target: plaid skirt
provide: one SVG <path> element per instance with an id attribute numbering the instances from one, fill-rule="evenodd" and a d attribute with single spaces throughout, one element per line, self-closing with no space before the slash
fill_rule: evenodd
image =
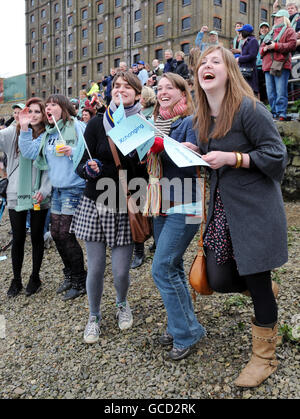
<path id="1" fill-rule="evenodd" d="M 96 206 L 96 202 L 83 195 L 79 204 L 73 216 L 70 228 L 70 233 L 74 233 L 78 239 L 86 241 L 104 242 L 110 247 L 123 246 L 128 245 L 133 243 L 130 227 L 128 215 L 127 213 L 117 213 L 109 210 L 101 204 Z"/>

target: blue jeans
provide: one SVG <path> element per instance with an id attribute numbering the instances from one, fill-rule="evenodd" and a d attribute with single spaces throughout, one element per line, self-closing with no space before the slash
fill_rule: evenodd
<path id="1" fill-rule="evenodd" d="M 51 213 L 61 215 L 61 214 L 66 215 L 74 215 L 76 209 L 80 201 L 84 188 L 75 187 L 73 188 L 53 188 L 52 198 L 51 205 Z"/>
<path id="2" fill-rule="evenodd" d="M 277 77 L 270 74 L 270 72 L 265 72 L 266 87 L 268 99 L 270 105 L 273 116 L 277 116 L 286 118 L 286 114 L 288 105 L 288 81 L 290 74 L 290 70 L 286 69 L 283 69 L 281 76 Z"/>
<path id="3" fill-rule="evenodd" d="M 186 281 L 183 263 L 183 255 L 199 228 L 199 224 L 185 224 L 186 215 L 182 214 L 174 214 L 166 216 L 160 216 L 154 219 L 153 223 L 156 248 L 152 266 L 152 273 L 154 281 L 159 290 L 167 312 L 168 318 L 167 332 L 175 339 L 173 344 L 175 348 L 183 349 L 194 344 L 205 335 L 205 330 L 198 321 L 195 315 L 189 290 Z"/>

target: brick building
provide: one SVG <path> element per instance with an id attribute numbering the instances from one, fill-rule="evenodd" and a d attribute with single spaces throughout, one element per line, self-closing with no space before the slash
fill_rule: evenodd
<path id="1" fill-rule="evenodd" d="M 163 60 L 163 51 L 168 48 L 182 50 L 187 54 L 194 44 L 196 35 L 203 25 L 219 32 L 219 38 L 227 47 L 234 36 L 234 26 L 236 21 L 253 24 L 257 34 L 259 23 L 263 21 L 271 21 L 272 7 L 273 1 L 258 0 L 91 0 L 26 0 L 26 6 L 27 91 L 29 97 L 34 95 L 44 97 L 56 91 L 70 97 L 78 95 L 80 89 L 90 87 L 89 80 L 99 81 L 109 72 L 110 68 L 118 66 L 121 60 L 130 65 L 140 59 L 151 64 L 154 57 Z"/>

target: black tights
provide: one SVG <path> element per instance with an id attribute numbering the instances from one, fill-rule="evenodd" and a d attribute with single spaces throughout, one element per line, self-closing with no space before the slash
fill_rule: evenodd
<path id="1" fill-rule="evenodd" d="M 74 234 L 69 232 L 70 227 L 72 219 L 72 215 L 54 214 L 51 213 L 51 233 L 52 237 L 55 242 L 58 251 L 61 257 L 64 264 L 64 268 L 68 271 L 73 275 L 80 275 L 84 274 L 84 261 L 83 252 Z"/>
<path id="2" fill-rule="evenodd" d="M 9 209 L 9 214 L 10 222 L 12 227 L 13 239 L 11 253 L 14 278 L 19 280 L 21 277 L 21 273 L 24 256 L 24 249 L 26 237 L 26 223 L 27 211 L 22 211 L 18 212 L 12 209 Z M 31 240 L 32 246 L 32 275 L 34 278 L 38 278 L 44 252 L 44 239 L 43 235 L 45 222 L 48 209 L 44 210 L 36 211 L 31 210 L 30 213 Z"/>
<path id="3" fill-rule="evenodd" d="M 207 272 L 209 284 L 210 284 L 211 288 L 217 292 L 224 293 L 242 292 L 249 289 L 253 302 L 256 321 L 260 325 L 269 325 L 277 322 L 277 318 L 278 314 L 277 305 L 272 289 L 271 272 L 269 271 L 254 274 L 250 275 L 240 276 L 237 270 L 236 262 L 232 260 L 222 265 L 216 264 L 215 252 L 208 249 L 206 249 Z"/>

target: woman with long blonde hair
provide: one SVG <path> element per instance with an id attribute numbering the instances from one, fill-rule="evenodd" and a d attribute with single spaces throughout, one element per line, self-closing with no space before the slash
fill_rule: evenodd
<path id="1" fill-rule="evenodd" d="M 271 270 L 284 264 L 288 260 L 286 219 L 280 185 L 287 162 L 287 152 L 270 113 L 261 102 L 256 99 L 249 85 L 243 78 L 232 53 L 224 48 L 218 46 L 205 50 L 198 64 L 195 95 L 197 104 L 195 120 L 195 127 L 198 132 L 198 144 L 203 158 L 210 166 L 210 201 L 206 229 L 204 235 L 204 244 L 206 252 L 208 281 L 212 289 L 221 293 L 236 292 L 245 292 L 251 295 L 254 307 L 255 318 L 252 319 L 252 330 L 253 344 L 251 360 L 235 382 L 236 386 L 253 387 L 258 385 L 277 369 L 277 363 L 275 354 L 278 312 L 275 297 L 277 291 L 271 282 Z"/>

